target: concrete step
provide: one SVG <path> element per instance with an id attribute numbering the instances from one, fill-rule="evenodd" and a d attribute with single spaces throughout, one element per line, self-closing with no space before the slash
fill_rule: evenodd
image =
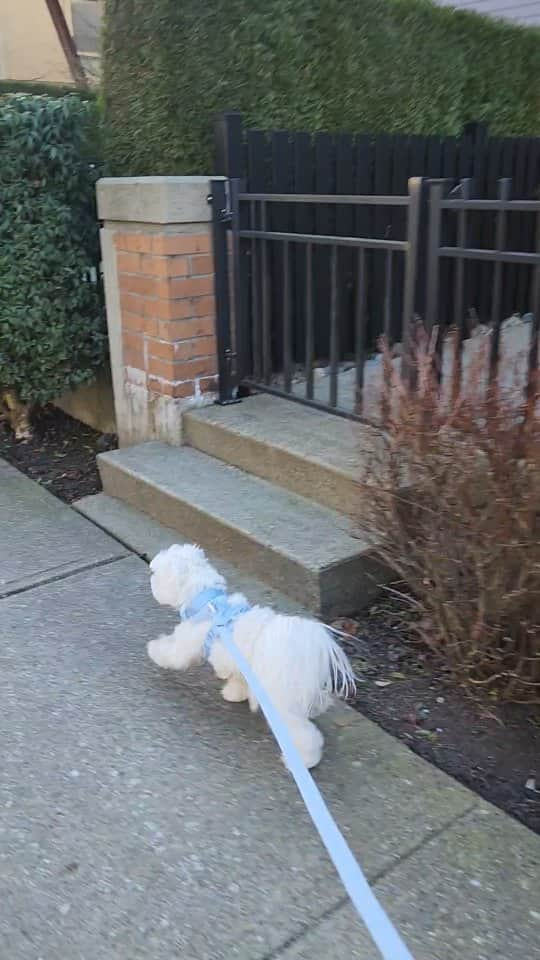
<path id="1" fill-rule="evenodd" d="M 148 562 L 161 550 L 177 542 L 183 542 L 189 539 L 183 532 L 164 525 L 119 499 L 101 493 L 96 495 L 84 497 L 72 504 L 73 508 L 122 544 Z M 306 613 L 302 605 L 292 600 L 262 581 L 240 571 L 230 563 L 208 551 L 209 560 L 218 567 L 220 572 L 226 579 L 230 589 L 244 593 L 251 604 L 268 605 L 284 613 L 301 615 Z"/>
<path id="2" fill-rule="evenodd" d="M 191 446 L 245 471 L 340 512 L 356 517 L 360 515 L 363 486 L 376 471 L 382 455 L 381 435 L 373 428 L 282 399 L 266 395 L 245 398 L 241 403 L 225 407 L 211 406 L 186 413 L 183 418 L 184 440 Z"/>
<path id="3" fill-rule="evenodd" d="M 354 536 L 350 521 L 340 514 L 188 447 L 174 448 L 158 442 L 151 442 L 101 455 L 98 460 L 105 493 L 121 500 L 168 526 L 181 532 L 186 539 L 195 541 L 237 567 L 270 584 L 314 613 L 325 617 L 352 612 L 366 604 L 378 593 L 383 574 L 366 539 Z"/>

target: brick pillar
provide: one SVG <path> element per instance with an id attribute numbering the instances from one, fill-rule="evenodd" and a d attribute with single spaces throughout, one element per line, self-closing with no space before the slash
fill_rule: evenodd
<path id="1" fill-rule="evenodd" d="M 121 446 L 156 438 L 175 444 L 181 443 L 181 414 L 186 407 L 211 401 L 217 385 L 214 290 L 208 179 L 199 177 L 101 179 L 97 184 L 98 214 L 103 223 L 101 234 L 107 312 L 117 427 Z"/>

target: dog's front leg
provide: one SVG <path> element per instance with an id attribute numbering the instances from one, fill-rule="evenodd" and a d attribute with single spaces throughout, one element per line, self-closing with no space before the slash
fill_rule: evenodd
<path id="1" fill-rule="evenodd" d="M 186 670 L 192 665 L 202 660 L 204 642 L 210 623 L 180 623 L 171 635 L 163 635 L 149 642 L 147 646 L 148 655 L 157 665 L 165 669 Z"/>

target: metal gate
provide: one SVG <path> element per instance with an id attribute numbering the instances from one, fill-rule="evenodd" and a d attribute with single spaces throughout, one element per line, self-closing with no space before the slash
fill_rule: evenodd
<path id="1" fill-rule="evenodd" d="M 375 358 L 380 337 L 401 345 L 402 373 L 413 378 L 413 338 L 420 317 L 431 331 L 436 326 L 440 340 L 451 323 L 458 329 L 458 349 L 469 335 L 466 318 L 476 297 L 469 263 L 483 264 L 490 271 L 491 377 L 496 377 L 501 324 L 505 318 L 501 295 L 503 284 L 513 283 L 515 303 L 526 303 L 531 316 L 527 396 L 536 395 L 540 306 L 540 201 L 511 201 L 511 182 L 499 180 L 498 197 L 492 200 L 471 199 L 471 181 L 409 179 L 407 196 L 246 193 L 240 180 L 212 180 L 212 195 L 220 404 L 234 403 L 243 389 L 269 393 L 356 420 L 375 422 L 366 412 L 366 367 Z M 368 235 L 346 236 L 323 232 L 324 220 L 312 212 L 338 208 L 383 211 L 389 224 L 383 239 Z M 529 251 L 507 249 L 507 220 L 515 213 L 533 215 Z M 483 214 L 488 245 L 481 249 L 468 244 L 468 225 Z M 370 283 L 375 272 L 383 273 L 383 285 Z M 440 296 L 440 277 L 452 297 Z M 375 303 L 370 290 L 384 290 Z M 291 225 L 306 224 L 306 229 L 291 229 Z M 286 215 L 294 207 L 295 216 Z"/>
<path id="2" fill-rule="evenodd" d="M 270 393 L 354 419 L 363 419 L 364 366 L 380 335 L 407 342 L 410 323 L 417 305 L 417 267 L 420 220 L 425 181 L 412 177 L 407 196 L 305 195 L 243 192 L 240 180 L 212 180 L 212 194 L 220 389 L 219 403 L 234 402 L 239 386 Z M 293 204 L 303 207 L 338 206 L 390 209 L 404 213 L 404 236 L 379 239 L 367 236 L 343 236 L 278 229 L 280 210 Z M 368 314 L 369 273 L 374 269 L 385 270 L 384 302 L 378 305 L 375 328 L 373 310 Z M 399 331 L 391 329 L 397 274 L 402 280 L 402 320 Z M 340 396 L 346 373 L 346 396 Z"/>

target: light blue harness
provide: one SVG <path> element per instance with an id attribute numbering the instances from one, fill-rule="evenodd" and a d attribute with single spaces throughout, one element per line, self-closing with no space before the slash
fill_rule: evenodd
<path id="1" fill-rule="evenodd" d="M 207 634 L 205 638 L 203 651 L 205 659 L 209 659 L 214 642 L 222 638 L 232 639 L 234 623 L 239 616 L 249 611 L 250 607 L 247 602 L 232 604 L 230 599 L 222 588 L 208 588 L 197 595 L 190 605 L 180 610 L 180 618 L 182 622 L 189 620 L 200 622 L 210 619 L 211 623 Z"/>

